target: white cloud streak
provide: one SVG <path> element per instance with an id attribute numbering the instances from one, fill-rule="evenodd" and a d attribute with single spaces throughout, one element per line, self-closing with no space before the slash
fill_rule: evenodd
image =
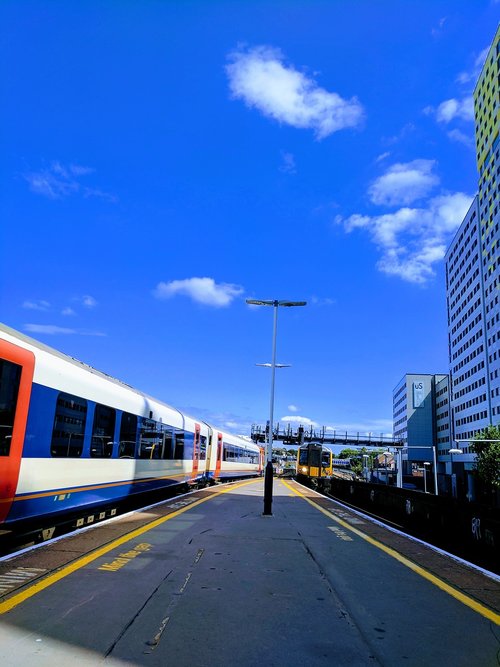
<path id="1" fill-rule="evenodd" d="M 410 204 L 424 197 L 439 183 L 439 179 L 432 171 L 436 161 L 419 159 L 405 164 L 398 163 L 388 168 L 385 174 L 376 179 L 369 188 L 368 193 L 371 200 L 374 204 L 380 205 L 393 206 Z"/>
<path id="2" fill-rule="evenodd" d="M 201 304 L 216 307 L 225 307 L 230 305 L 233 300 L 244 292 L 243 288 L 237 285 L 224 283 L 217 284 L 212 278 L 205 277 L 201 278 L 197 277 L 193 277 L 185 280 L 175 280 L 167 283 L 163 282 L 159 283 L 153 293 L 156 298 L 161 299 L 167 299 L 179 295 L 186 296 L 190 298 L 194 301 Z"/>
<path id="3" fill-rule="evenodd" d="M 456 142 L 461 143 L 469 148 L 474 148 L 474 140 L 473 136 L 464 133 L 456 128 L 449 131 L 447 135 L 451 140 Z"/>
<path id="4" fill-rule="evenodd" d="M 106 336 L 106 334 L 99 332 L 95 332 L 79 330 L 63 327 L 56 325 L 27 324 L 26 324 L 24 326 L 24 330 L 33 333 L 49 335 L 69 335 L 100 336 Z"/>
<path id="5" fill-rule="evenodd" d="M 290 65 L 284 64 L 284 56 L 279 49 L 266 46 L 259 46 L 249 49 L 238 49 L 229 55 L 230 64 L 225 67 L 232 96 L 237 99 L 242 99 L 249 107 L 258 109 L 263 115 L 296 128 L 313 129 L 318 140 L 322 139 L 339 130 L 360 125 L 364 115 L 363 109 L 357 98 L 344 99 L 336 93 L 329 92 L 318 86 L 316 82 Z"/>
<path id="6" fill-rule="evenodd" d="M 86 198 L 94 197 L 103 199 L 112 202 L 116 202 L 117 198 L 113 195 L 96 188 L 84 186 L 80 181 L 81 178 L 93 173 L 94 169 L 89 167 L 73 164 L 66 166 L 57 161 L 51 163 L 50 167 L 39 171 L 26 173 L 23 176 L 29 185 L 31 191 L 37 194 L 53 200 L 59 200 L 74 195 L 78 194 L 82 195 Z"/>
<path id="7" fill-rule="evenodd" d="M 480 73 L 485 61 L 491 46 L 487 46 L 481 51 L 475 59 L 473 67 L 470 71 L 466 71 L 462 72 L 458 75 L 457 80 L 459 83 L 464 84 L 468 83 L 472 81 L 476 81 Z"/>
<path id="8" fill-rule="evenodd" d="M 43 311 L 47 311 L 51 309 L 51 305 L 48 301 L 44 300 L 39 300 L 37 301 L 25 301 L 22 305 L 23 308 L 32 310 Z"/>
<path id="9" fill-rule="evenodd" d="M 296 172 L 296 167 L 295 160 L 293 154 L 283 151 L 281 154 L 282 159 L 282 163 L 280 167 L 280 171 L 284 173 L 295 174 Z"/>

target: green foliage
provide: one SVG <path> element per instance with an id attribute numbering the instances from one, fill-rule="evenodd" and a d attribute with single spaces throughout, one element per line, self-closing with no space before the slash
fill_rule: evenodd
<path id="1" fill-rule="evenodd" d="M 361 453 L 358 449 L 347 448 L 342 450 L 341 450 L 337 456 L 335 457 L 341 459 L 354 458 L 358 457 Z"/>
<path id="2" fill-rule="evenodd" d="M 471 449 L 476 455 L 475 469 L 479 477 L 485 484 L 495 488 L 500 488 L 500 425 L 495 426 L 489 426 L 476 434 L 472 443 Z"/>

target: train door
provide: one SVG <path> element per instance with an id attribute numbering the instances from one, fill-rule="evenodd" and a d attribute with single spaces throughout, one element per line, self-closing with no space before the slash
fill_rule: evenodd
<path id="1" fill-rule="evenodd" d="M 0 524 L 7 518 L 14 497 L 18 480 L 27 420 L 35 362 L 34 353 L 3 340 L 0 343 Z"/>
<path id="2" fill-rule="evenodd" d="M 322 449 L 321 445 L 310 444 L 308 447 L 308 459 L 309 473 L 308 473 L 310 477 L 321 477 L 321 473 L 322 469 L 321 464 Z"/>
<path id="3" fill-rule="evenodd" d="M 217 435 L 217 454 L 215 470 L 214 478 L 217 480 L 220 476 L 221 466 L 223 451 L 223 436 L 220 432 Z"/>
<path id="4" fill-rule="evenodd" d="M 200 424 L 195 422 L 195 430 L 193 448 L 193 463 L 191 476 L 191 480 L 195 480 L 197 478 L 198 474 L 200 455 Z"/>

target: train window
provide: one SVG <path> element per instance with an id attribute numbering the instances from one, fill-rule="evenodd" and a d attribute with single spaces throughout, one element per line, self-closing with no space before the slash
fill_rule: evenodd
<path id="1" fill-rule="evenodd" d="M 175 429 L 175 446 L 174 459 L 184 459 L 185 439 L 185 434 L 183 430 L 179 429 Z"/>
<path id="2" fill-rule="evenodd" d="M 174 459 L 174 437 L 173 428 L 169 426 L 164 426 L 164 438 L 163 459 Z"/>
<path id="3" fill-rule="evenodd" d="M 300 449 L 299 452 L 299 465 L 308 465 L 308 449 Z"/>
<path id="4" fill-rule="evenodd" d="M 320 467 L 321 461 L 321 450 L 319 449 L 311 449 L 310 452 L 309 461 L 309 465 L 313 467 Z"/>
<path id="5" fill-rule="evenodd" d="M 162 458 L 163 450 L 163 425 L 159 422 L 149 419 L 143 418 L 141 426 L 139 430 L 139 437 L 140 441 L 139 450 L 139 458 L 144 459 L 157 459 Z"/>
<path id="6" fill-rule="evenodd" d="M 121 419 L 119 441 L 119 449 L 118 454 L 119 458 L 135 458 L 136 445 L 137 441 L 137 416 L 123 411 Z"/>
<path id="7" fill-rule="evenodd" d="M 83 443 L 87 411 L 87 400 L 61 392 L 58 396 L 55 415 L 51 446 L 51 455 L 54 457 L 80 457 L 83 450 Z"/>
<path id="8" fill-rule="evenodd" d="M 113 442 L 115 426 L 116 413 L 114 409 L 100 404 L 96 404 L 95 409 L 91 442 L 90 451 L 90 456 L 94 458 L 110 458 L 113 453 Z"/>
<path id="9" fill-rule="evenodd" d="M 201 435 L 200 438 L 200 446 L 199 459 L 202 460 L 206 460 L 207 440 L 206 436 Z"/>
<path id="10" fill-rule="evenodd" d="M 12 435 L 16 408 L 22 367 L 11 362 L 2 359 L 0 362 L 0 456 L 8 456 L 10 452 L 10 446 Z"/>
<path id="11" fill-rule="evenodd" d="M 323 451 L 322 456 L 322 467 L 329 467 L 330 465 L 330 452 L 328 451 Z"/>
<path id="12" fill-rule="evenodd" d="M 224 443 L 223 448 L 224 446 L 223 453 L 223 460 L 225 461 L 234 462 L 238 460 L 239 456 L 239 450 L 235 446 Z"/>

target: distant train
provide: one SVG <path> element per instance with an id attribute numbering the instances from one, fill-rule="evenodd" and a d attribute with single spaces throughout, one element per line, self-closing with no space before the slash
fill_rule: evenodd
<path id="1" fill-rule="evenodd" d="M 158 490 L 175 485 L 200 485 L 259 475 L 262 469 L 263 451 L 252 442 L 224 432 L 144 394 L 94 368 L 56 351 L 5 326 L 0 324 L 0 524 L 10 527 L 19 522 L 52 517 L 118 502 L 135 494 Z"/>
<path id="2" fill-rule="evenodd" d="M 329 479 L 333 476 L 347 478 L 351 478 L 355 477 L 350 468 L 351 463 L 350 459 L 341 459 L 335 458 L 332 451 L 327 447 L 319 443 L 307 443 L 298 448 L 296 475 L 298 481 L 308 484 L 312 484 L 316 486 L 322 486 L 324 481 Z"/>

